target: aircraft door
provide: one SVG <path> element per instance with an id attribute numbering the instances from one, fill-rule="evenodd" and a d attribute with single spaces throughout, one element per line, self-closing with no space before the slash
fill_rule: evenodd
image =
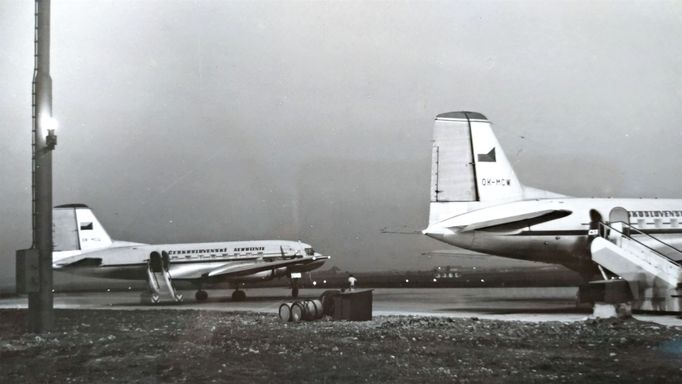
<path id="1" fill-rule="evenodd" d="M 621 207 L 615 207 L 610 211 L 609 216 L 609 220 L 611 227 L 620 232 L 628 236 L 629 236 L 630 221 L 629 212 L 625 208 Z M 619 235 L 618 233 L 613 235 Z"/>
<path id="2" fill-rule="evenodd" d="M 630 224 L 630 220 L 629 213 L 625 208 L 621 207 L 615 207 L 610 211 L 609 218 L 610 223 L 614 224 L 615 223 L 620 222 L 624 223 L 628 226 Z"/>
<path id="3" fill-rule="evenodd" d="M 165 269 L 163 269 L 163 264 L 161 255 L 158 252 L 154 251 L 150 253 L 150 263 L 151 271 L 155 273 L 161 272 Z"/>

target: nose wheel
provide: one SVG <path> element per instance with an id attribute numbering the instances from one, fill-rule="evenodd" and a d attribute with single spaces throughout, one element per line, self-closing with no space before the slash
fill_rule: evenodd
<path id="1" fill-rule="evenodd" d="M 246 298 L 246 294 L 244 291 L 240 290 L 235 290 L 232 295 L 232 301 L 244 301 Z"/>
<path id="2" fill-rule="evenodd" d="M 201 302 L 206 301 L 208 298 L 208 294 L 206 291 L 202 290 L 198 290 L 195 294 L 195 297 L 196 301 Z"/>
<path id="3" fill-rule="evenodd" d="M 301 273 L 291 273 L 290 279 L 291 285 L 291 294 L 294 298 L 298 297 L 299 293 L 299 281 L 301 277 Z"/>

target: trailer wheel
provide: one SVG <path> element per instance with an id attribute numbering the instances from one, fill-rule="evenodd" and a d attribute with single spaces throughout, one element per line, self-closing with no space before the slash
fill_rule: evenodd
<path id="1" fill-rule="evenodd" d="M 329 316 L 333 316 L 334 312 L 334 297 L 339 295 L 339 291 L 335 290 L 327 290 L 322 293 L 319 300 L 322 304 L 322 314 Z"/>

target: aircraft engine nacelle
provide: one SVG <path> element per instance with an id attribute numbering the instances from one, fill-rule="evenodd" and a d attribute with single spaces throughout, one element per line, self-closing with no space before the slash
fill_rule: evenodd
<path id="1" fill-rule="evenodd" d="M 281 267 L 272 270 L 273 274 L 273 278 L 276 277 L 281 277 L 286 276 L 288 275 L 288 271 L 286 267 Z"/>
<path id="2" fill-rule="evenodd" d="M 257 272 L 252 274 L 240 277 L 238 281 L 247 282 L 254 282 L 261 281 L 270 280 L 276 277 L 286 276 L 287 272 L 286 266 L 285 267 L 277 268 L 269 270 Z"/>
<path id="3" fill-rule="evenodd" d="M 320 267 L 328 260 L 325 259 L 319 259 L 321 260 L 314 261 L 306 264 L 300 265 L 296 265 L 288 267 L 289 271 L 288 272 L 290 273 L 295 272 L 299 272 L 301 273 L 311 271 Z"/>

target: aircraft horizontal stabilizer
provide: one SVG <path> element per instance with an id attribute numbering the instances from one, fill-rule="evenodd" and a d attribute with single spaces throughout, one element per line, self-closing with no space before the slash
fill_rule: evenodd
<path id="1" fill-rule="evenodd" d="M 573 212 L 566 210 L 543 210 L 524 214 L 490 220 L 472 223 L 462 228 L 461 232 L 477 230 L 489 230 L 500 229 L 509 230 L 520 229 L 528 226 L 546 222 L 570 215 Z"/>
<path id="2" fill-rule="evenodd" d="M 66 268 L 89 267 L 99 267 L 102 263 L 102 258 L 83 257 L 78 255 L 61 260 L 57 263 L 53 263 L 53 268 L 58 269 Z"/>
<path id="3" fill-rule="evenodd" d="M 231 263 L 208 272 L 205 276 L 208 277 L 214 277 L 218 276 L 223 277 L 231 277 L 244 276 L 276 268 L 297 265 L 303 265 L 317 261 L 329 259 L 331 256 L 306 256 L 286 260 L 274 261 L 270 262 L 252 263 L 238 264 L 236 265 Z"/>

